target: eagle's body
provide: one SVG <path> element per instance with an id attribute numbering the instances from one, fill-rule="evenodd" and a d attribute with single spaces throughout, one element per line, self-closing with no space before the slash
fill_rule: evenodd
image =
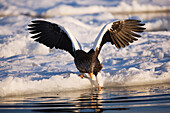
<path id="1" fill-rule="evenodd" d="M 139 40 L 135 37 L 142 37 L 136 33 L 141 33 L 146 29 L 140 26 L 146 25 L 139 22 L 141 22 L 142 21 L 131 19 L 126 19 L 128 20 L 117 21 L 107 24 L 103 27 L 96 39 L 94 43 L 94 47 L 88 52 L 83 51 L 80 44 L 77 40 L 67 28 L 54 23 L 49 22 L 42 20 L 38 20 L 32 21 L 32 24 L 28 25 L 31 28 L 27 28 L 29 29 L 31 34 L 35 34 L 31 38 L 36 39 L 34 40 L 45 45 L 50 48 L 56 47 L 54 48 L 59 49 L 61 49 L 66 51 L 70 53 L 74 59 L 75 64 L 77 68 L 81 74 L 88 73 L 90 73 L 89 74 L 92 80 L 92 77 L 93 73 L 96 77 L 96 81 L 98 82 L 97 77 L 98 72 L 100 72 L 103 66 L 100 62 L 98 58 L 98 56 L 102 48 L 105 43 L 109 42 L 113 45 L 114 45 L 119 49 L 129 45 L 129 43 L 133 43 L 134 41 Z M 100 90 L 100 86 L 99 84 L 99 88 Z"/>
<path id="2" fill-rule="evenodd" d="M 101 71 L 102 67 L 103 67 L 95 53 L 95 52 L 92 48 L 90 51 L 86 53 L 85 51 L 81 50 L 79 50 L 75 51 L 75 60 L 74 58 L 75 64 L 78 70 L 82 73 L 93 73 L 96 77 L 99 71 Z"/>

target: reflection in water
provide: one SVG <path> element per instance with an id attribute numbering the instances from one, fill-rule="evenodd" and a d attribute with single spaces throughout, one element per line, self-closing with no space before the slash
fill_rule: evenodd
<path id="1" fill-rule="evenodd" d="M 32 111 L 39 112 L 103 112 L 109 110 L 129 110 L 129 108 L 124 108 L 118 107 L 118 108 L 110 106 L 106 107 L 102 107 L 104 106 L 102 105 L 105 99 L 102 96 L 103 92 L 101 91 L 97 91 L 91 90 L 91 92 L 81 94 L 80 97 L 79 97 L 75 99 L 71 99 L 67 102 L 61 102 L 47 103 L 49 104 L 45 103 L 37 103 L 36 102 L 37 106 L 42 107 L 50 107 L 46 109 L 36 109 Z"/>
<path id="2" fill-rule="evenodd" d="M 23 110 L 27 110 L 31 112 L 92 112 L 101 112 L 125 110 L 130 112 L 135 111 L 135 108 L 143 108 L 151 107 L 153 110 L 157 108 L 163 108 L 160 106 L 164 106 L 163 109 L 164 111 L 169 109 L 170 107 L 170 84 L 162 84 L 160 85 L 154 85 L 144 86 L 130 87 L 108 88 L 102 89 L 102 91 L 88 90 L 77 91 L 71 92 L 61 92 L 49 93 L 39 94 L 18 96 L 4 97 L 0 98 L 0 112 L 2 111 L 4 112 L 9 110 L 14 110 L 14 111 L 18 110 L 22 111 Z"/>

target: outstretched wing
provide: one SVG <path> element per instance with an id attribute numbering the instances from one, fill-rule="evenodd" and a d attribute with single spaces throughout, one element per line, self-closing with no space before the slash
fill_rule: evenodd
<path id="1" fill-rule="evenodd" d="M 114 43 L 115 45 L 119 50 L 122 46 L 123 49 L 124 47 L 129 45 L 129 43 L 133 43 L 134 41 L 139 40 L 135 37 L 141 37 L 138 33 L 142 33 L 145 29 L 144 27 L 140 27 L 146 25 L 139 22 L 141 22 L 140 20 L 128 19 L 127 20 L 117 21 L 114 22 L 109 24 L 106 24 L 102 29 L 95 41 L 95 43 L 93 49 L 96 51 L 97 55 L 99 54 L 102 47 L 106 42 L 111 42 L 112 46 Z"/>
<path id="2" fill-rule="evenodd" d="M 29 26 L 28 30 L 30 30 L 30 34 L 36 34 L 30 38 L 32 38 L 36 41 L 45 45 L 48 47 L 52 48 L 55 47 L 57 49 L 62 49 L 68 51 L 74 58 L 74 51 L 80 49 L 81 49 L 81 47 L 79 43 L 74 37 L 70 31 L 66 28 L 56 24 L 49 22 L 41 20 L 35 20 L 31 22 L 33 23 L 27 26 Z"/>

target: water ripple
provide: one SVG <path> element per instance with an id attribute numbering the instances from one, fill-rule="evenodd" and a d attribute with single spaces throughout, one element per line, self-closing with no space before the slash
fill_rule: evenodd
<path id="1" fill-rule="evenodd" d="M 64 92 L 50 93 L 30 95 L 16 96 L 6 97 L 0 98 L 0 111 L 6 112 L 9 110 L 15 111 L 20 110 L 18 111 L 26 110 L 29 112 L 84 112 L 88 113 L 101 112 L 107 112 L 123 110 L 130 111 L 139 111 L 135 108 L 141 109 L 146 108 L 150 108 L 150 106 L 153 111 L 159 108 L 159 109 L 163 108 L 163 111 L 170 109 L 170 94 L 168 89 L 170 85 L 168 84 L 164 84 L 160 85 L 156 85 L 132 87 L 110 88 L 102 89 L 102 91 L 89 90 L 85 90 L 72 92 Z M 152 90 L 152 91 L 149 89 L 160 89 L 158 90 Z"/>

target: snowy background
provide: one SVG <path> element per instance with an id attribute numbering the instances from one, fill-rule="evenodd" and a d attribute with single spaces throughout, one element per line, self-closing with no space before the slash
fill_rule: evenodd
<path id="1" fill-rule="evenodd" d="M 0 96 L 15 95 L 37 93 L 45 92 L 62 91 L 85 89 L 92 87 L 89 79 L 82 79 L 78 77 L 79 73 L 74 64 L 73 59 L 70 54 L 64 51 L 52 49 L 52 50 L 41 44 L 34 42 L 30 37 L 32 36 L 28 33 L 27 26 L 32 20 L 39 19 L 44 19 L 65 26 L 70 29 L 73 34 L 79 41 L 85 51 L 87 51 L 92 48 L 95 39 L 103 26 L 107 23 L 115 21 L 119 19 L 125 19 L 130 18 L 142 20 L 146 28 L 146 32 L 142 34 L 142 38 L 123 49 L 118 50 L 109 43 L 104 46 L 101 52 L 101 57 L 104 67 L 98 76 L 101 86 L 104 87 L 112 86 L 110 87 L 126 86 L 141 85 L 161 83 L 170 82 L 170 6 L 170 0 L 92 0 L 69 0 L 65 1 L 61 0 L 0 0 Z"/>

